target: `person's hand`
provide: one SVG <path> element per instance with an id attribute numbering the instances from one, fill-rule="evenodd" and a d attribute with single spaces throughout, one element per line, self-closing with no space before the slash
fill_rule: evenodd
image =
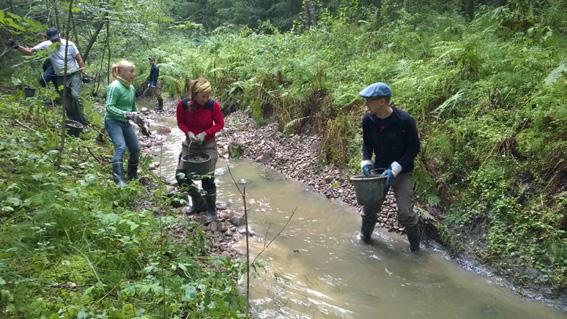
<path id="1" fill-rule="evenodd" d="M 385 177 L 386 179 L 385 185 L 388 187 L 392 185 L 394 181 L 395 177 L 391 169 L 389 168 L 388 168 L 379 176 L 381 177 Z"/>
<path id="2" fill-rule="evenodd" d="M 124 117 L 128 120 L 134 120 L 135 116 L 137 116 L 137 112 L 125 112 Z"/>
<path id="3" fill-rule="evenodd" d="M 149 127 L 149 123 L 143 116 L 136 112 L 135 111 L 132 117 L 133 122 L 139 127 L 142 134 L 147 137 L 151 136 L 150 130 Z"/>
<path id="4" fill-rule="evenodd" d="M 197 141 L 196 136 L 193 132 L 189 131 L 187 134 L 187 138 L 188 138 L 190 142 L 194 142 Z"/>
<path id="5" fill-rule="evenodd" d="M 365 176 L 370 176 L 372 172 L 373 166 L 373 162 L 370 160 L 365 160 L 361 161 L 361 166 L 362 174 Z"/>
<path id="6" fill-rule="evenodd" d="M 207 135 L 204 131 L 196 135 L 196 139 L 199 143 L 203 143 L 206 136 Z"/>
<path id="7" fill-rule="evenodd" d="M 390 166 L 379 176 L 387 178 L 386 179 L 386 185 L 387 187 L 392 186 L 397 175 L 401 172 L 402 168 L 400 164 L 395 161 L 390 164 Z"/>
<path id="8" fill-rule="evenodd" d="M 373 165 L 368 164 L 368 165 L 363 166 L 362 168 L 362 172 L 364 176 L 370 176 L 371 174 L 372 168 L 373 170 Z"/>

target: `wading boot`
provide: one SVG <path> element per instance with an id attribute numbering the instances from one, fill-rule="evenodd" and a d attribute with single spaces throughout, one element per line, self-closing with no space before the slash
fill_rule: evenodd
<path id="1" fill-rule="evenodd" d="M 372 241 L 371 236 L 374 230 L 377 218 L 376 219 L 377 214 L 377 210 L 379 210 L 379 208 L 373 206 L 365 205 L 364 207 L 363 205 L 361 231 L 360 229 L 359 239 L 363 241 L 366 244 L 370 244 Z"/>
<path id="2" fill-rule="evenodd" d="M 188 191 L 190 198 L 191 196 L 192 205 L 185 208 L 183 210 L 184 213 L 190 215 L 199 213 L 207 210 L 207 206 L 205 200 L 198 190 L 194 185 L 191 185 L 189 191 Z"/>
<path id="3" fill-rule="evenodd" d="M 133 163 L 129 161 L 128 163 L 127 176 L 127 180 L 138 180 L 139 178 L 137 170 L 138 166 L 138 162 L 135 162 Z"/>
<path id="4" fill-rule="evenodd" d="M 163 111 L 163 99 L 160 97 L 158 97 L 158 105 L 156 109 L 158 111 Z"/>
<path id="5" fill-rule="evenodd" d="M 366 244 L 370 244 L 372 241 L 371 236 L 373 232 L 374 228 L 374 224 L 368 223 L 363 220 L 361 228 L 359 235 L 359 239 Z"/>
<path id="6" fill-rule="evenodd" d="M 206 220 L 209 222 L 215 220 L 217 216 L 216 209 L 216 193 L 212 193 L 212 194 L 207 193 L 206 197 L 207 207 L 207 215 Z"/>
<path id="7" fill-rule="evenodd" d="M 112 166 L 113 172 L 113 178 L 118 187 L 123 187 L 126 185 L 123 178 L 123 169 L 122 162 L 113 162 Z"/>
<path id="8" fill-rule="evenodd" d="M 420 250 L 420 238 L 418 225 L 414 225 L 410 226 L 406 226 L 406 233 L 410 244 L 410 248 L 411 252 L 416 252 Z"/>

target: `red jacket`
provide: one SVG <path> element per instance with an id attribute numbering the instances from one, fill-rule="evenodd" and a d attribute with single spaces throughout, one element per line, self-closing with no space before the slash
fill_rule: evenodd
<path id="1" fill-rule="evenodd" d="M 199 105 L 195 102 L 187 99 L 179 100 L 176 112 L 177 123 L 180 130 L 181 130 L 185 133 L 192 132 L 196 135 L 204 131 L 206 132 L 205 142 L 212 139 L 216 133 L 223 129 L 224 125 L 224 118 L 221 111 L 219 103 L 213 100 L 212 107 L 207 107 Z M 188 105 L 186 110 L 182 107 L 184 103 L 189 104 L 193 103 L 196 107 L 194 111 L 190 111 Z"/>

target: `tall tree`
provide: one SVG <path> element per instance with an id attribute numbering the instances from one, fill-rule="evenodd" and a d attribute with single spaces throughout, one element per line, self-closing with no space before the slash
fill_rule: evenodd
<path id="1" fill-rule="evenodd" d="M 462 0 L 462 9 L 465 17 L 470 21 L 474 18 L 474 0 Z"/>

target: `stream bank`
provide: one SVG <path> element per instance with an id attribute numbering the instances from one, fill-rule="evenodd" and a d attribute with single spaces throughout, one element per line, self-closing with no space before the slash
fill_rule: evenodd
<path id="1" fill-rule="evenodd" d="M 321 139 L 316 135 L 292 135 L 288 136 L 278 131 L 275 123 L 260 127 L 244 112 L 235 112 L 226 117 L 226 127 L 217 139 L 220 154 L 222 158 L 239 157 L 257 162 L 270 169 L 280 172 L 286 177 L 301 182 L 308 190 L 322 195 L 326 198 L 335 200 L 347 206 L 357 207 L 354 191 L 348 180 L 348 172 L 329 165 L 322 165 L 317 156 Z M 206 225 L 204 229 L 212 244 L 212 252 L 237 258 L 242 257 L 233 246 L 242 236 L 245 232 L 241 224 L 243 220 L 242 213 L 229 207 L 221 204 L 218 222 Z M 564 296 L 549 293 L 546 287 L 516 287 L 503 278 L 494 275 L 492 271 L 487 269 L 477 262 L 469 255 L 465 254 L 460 258 L 455 259 L 463 268 L 481 275 L 490 281 L 531 299 L 541 300 L 562 310 L 567 310 Z M 395 200 L 390 192 L 385 206 L 386 210 L 381 214 L 377 227 L 391 232 L 402 233 L 404 228 L 397 224 Z M 217 175 L 227 173 L 219 161 Z M 156 154 L 156 148 L 149 142 L 148 147 L 153 149 L 152 153 Z M 200 216 L 189 217 L 200 221 Z M 172 193 L 176 191 L 174 186 L 170 186 Z M 178 131 L 173 124 L 173 131 Z M 166 112 L 169 117 L 172 112 Z M 358 229 L 353 229 L 354 234 Z M 219 196 L 221 202 L 223 196 Z"/>
<path id="2" fill-rule="evenodd" d="M 312 191 L 355 208 L 360 211 L 360 207 L 356 202 L 354 190 L 348 179 L 350 175 L 347 170 L 328 165 L 322 164 L 318 157 L 321 140 L 321 136 L 296 134 L 287 135 L 279 131 L 276 122 L 260 127 L 244 112 L 239 111 L 231 114 L 227 118 L 224 132 L 219 141 L 225 157 L 239 155 L 243 158 L 257 162 L 305 185 L 307 190 Z M 542 301 L 563 311 L 567 311 L 567 292 L 562 290 L 539 284 L 534 280 L 518 283 L 511 283 L 519 277 L 527 275 L 533 277 L 535 273 L 526 267 L 517 273 L 501 273 L 479 262 L 473 255 L 474 244 L 464 244 L 466 250 L 454 259 L 463 269 L 482 275 L 492 282 L 507 288 L 529 299 Z M 397 221 L 397 208 L 393 193 L 389 191 L 376 227 L 390 232 L 403 233 L 404 229 Z M 429 241 L 424 244 L 448 257 L 447 253 L 434 242 Z M 359 229 L 353 229 L 354 233 Z"/>

